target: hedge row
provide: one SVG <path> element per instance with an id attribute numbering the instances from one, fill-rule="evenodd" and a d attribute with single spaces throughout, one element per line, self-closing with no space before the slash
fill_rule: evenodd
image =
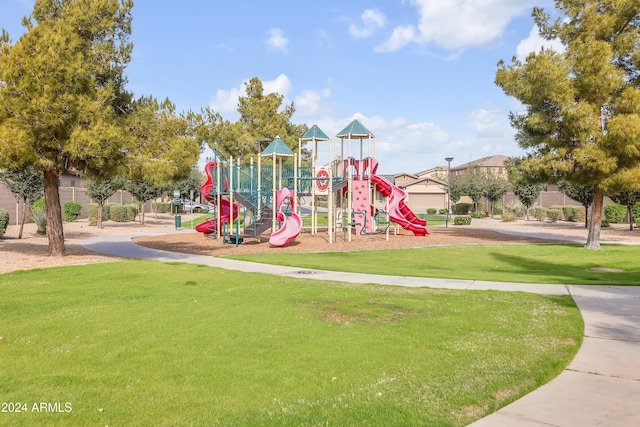
<path id="1" fill-rule="evenodd" d="M 63 203 L 64 221 L 71 222 L 75 221 L 82 211 L 82 205 L 79 203 L 71 201 Z"/>
<path id="2" fill-rule="evenodd" d="M 473 219 L 469 216 L 458 216 L 454 218 L 454 225 L 470 225 L 472 220 Z"/>
<path id="3" fill-rule="evenodd" d="M 171 203 L 167 202 L 153 202 L 151 206 L 152 206 L 152 208 L 153 212 L 160 213 L 169 213 L 173 211 L 171 210 L 175 210 L 175 205 Z"/>
<path id="4" fill-rule="evenodd" d="M 135 203 L 123 205 L 114 203 L 107 203 L 103 205 L 102 216 L 102 221 L 127 222 L 134 221 L 138 213 L 138 208 Z M 97 226 L 98 216 L 98 204 L 88 204 L 88 218 L 90 226 Z"/>
<path id="5" fill-rule="evenodd" d="M 433 215 L 437 214 L 442 215 L 446 215 L 448 212 L 449 211 L 445 208 L 438 209 L 434 208 L 429 208 L 425 211 L 429 215 Z"/>
<path id="6" fill-rule="evenodd" d="M 623 221 L 626 215 L 627 211 L 627 207 L 623 205 L 615 203 L 605 205 L 604 210 L 605 220 L 609 223 L 619 223 Z"/>

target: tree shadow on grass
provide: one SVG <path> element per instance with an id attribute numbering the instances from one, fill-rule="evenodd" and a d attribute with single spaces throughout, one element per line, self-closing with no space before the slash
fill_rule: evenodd
<path id="1" fill-rule="evenodd" d="M 574 261 L 560 260 L 556 262 L 544 261 L 523 256 L 489 252 L 490 256 L 502 263 L 514 266 L 513 270 L 503 270 L 506 278 L 514 273 L 541 278 L 533 282 L 542 283 L 548 283 L 586 285 L 601 285 L 636 286 L 640 285 L 640 275 L 637 270 L 620 272 L 594 271 L 588 269 L 595 267 L 612 267 L 605 265 L 594 265 L 589 262 L 582 262 L 577 255 Z"/>

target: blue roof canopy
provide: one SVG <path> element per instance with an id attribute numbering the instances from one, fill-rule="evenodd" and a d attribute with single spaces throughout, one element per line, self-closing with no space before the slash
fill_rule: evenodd
<path id="1" fill-rule="evenodd" d="M 354 119 L 351 123 L 340 132 L 336 135 L 341 138 L 350 137 L 376 137 L 369 130 L 356 119 Z"/>
<path id="2" fill-rule="evenodd" d="M 286 145 L 277 135 L 266 149 L 262 151 L 261 156 L 271 156 L 275 154 L 277 156 L 293 156 L 295 155 L 292 150 L 288 147 Z"/>
<path id="3" fill-rule="evenodd" d="M 327 140 L 331 139 L 315 124 L 302 136 L 301 140 L 305 141 L 312 140 Z"/>

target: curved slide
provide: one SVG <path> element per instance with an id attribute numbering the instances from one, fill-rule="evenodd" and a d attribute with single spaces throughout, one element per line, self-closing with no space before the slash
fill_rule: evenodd
<path id="1" fill-rule="evenodd" d="M 210 234 L 216 231 L 217 223 L 217 218 L 213 218 L 199 224 L 195 227 L 196 231 L 200 232 L 206 235 Z M 221 224 L 227 223 L 231 222 L 230 218 L 231 210 L 231 204 L 227 199 L 222 199 L 221 201 L 220 218 Z M 235 203 L 233 206 L 233 220 L 237 219 L 238 213 L 238 207 Z M 205 195 L 205 199 L 209 200 L 208 199 Z"/>
<path id="2" fill-rule="evenodd" d="M 302 218 L 294 211 L 293 192 L 286 188 L 276 191 L 277 215 L 278 221 L 284 221 L 280 228 L 271 234 L 269 240 L 269 245 L 276 247 L 282 247 L 294 240 L 300 234 L 302 227 Z M 291 198 L 291 207 L 292 211 L 290 217 L 285 217 L 284 213 L 281 212 L 282 204 L 287 198 Z"/>
<path id="3" fill-rule="evenodd" d="M 377 175 L 371 175 L 369 180 L 374 184 L 377 191 L 381 193 L 384 197 L 389 197 L 389 213 L 391 220 L 395 222 L 404 228 L 412 232 L 417 236 L 424 236 L 429 234 L 426 225 L 426 221 L 416 217 L 414 213 L 408 208 L 404 202 L 406 195 L 405 191 L 394 185 L 384 178 Z"/>
<path id="4" fill-rule="evenodd" d="M 200 190 L 202 195 L 208 203 L 216 204 L 216 197 L 211 194 L 214 188 L 213 183 L 214 179 L 211 173 L 211 169 L 220 166 L 215 162 L 208 162 L 204 169 L 208 179 L 201 186 Z M 233 211 L 233 221 L 237 218 L 239 210 L 237 204 L 233 204 L 233 208 L 233 210 L 229 201 L 225 199 L 221 199 L 219 212 L 221 224 L 227 223 L 231 222 L 230 216 L 232 209 Z M 217 218 L 212 218 L 196 226 L 195 230 L 206 235 L 210 234 L 216 231 L 217 223 Z M 226 192 L 227 183 L 225 178 L 223 183 L 224 185 L 224 189 Z"/>

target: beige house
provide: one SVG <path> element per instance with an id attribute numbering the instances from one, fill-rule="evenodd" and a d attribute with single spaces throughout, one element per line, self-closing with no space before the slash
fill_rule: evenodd
<path id="1" fill-rule="evenodd" d="M 475 160 L 455 167 L 451 167 L 451 172 L 452 176 L 459 176 L 463 175 L 471 170 L 478 170 L 500 178 L 508 179 L 508 174 L 504 163 L 511 157 L 502 155 L 494 155 Z"/>
<path id="2" fill-rule="evenodd" d="M 405 173 L 395 175 L 395 184 L 407 192 L 407 198 L 405 202 L 409 208 L 420 213 L 429 208 L 441 209 L 447 207 L 447 166 L 439 166 L 413 174 Z M 505 163 L 510 157 L 502 155 L 494 155 L 479 159 L 460 165 L 451 167 L 451 178 L 463 175 L 471 170 L 479 170 L 497 177 L 508 179 Z M 579 203 L 559 191 L 556 185 L 548 185 L 538 198 L 537 206 L 549 207 L 555 205 L 579 205 Z M 502 198 L 502 205 L 518 202 L 518 198 L 512 191 L 508 191 Z M 458 202 L 470 203 L 473 201 L 464 195 Z M 489 201 L 484 201 L 486 206 Z M 452 206 L 455 201 L 451 201 Z"/>
<path id="3" fill-rule="evenodd" d="M 406 205 L 415 212 L 419 213 L 423 213 L 429 208 L 434 208 L 439 210 L 447 207 L 447 183 L 426 176 L 407 182 L 400 182 L 396 181 L 396 185 L 407 193 L 408 197 L 405 201 Z"/>

